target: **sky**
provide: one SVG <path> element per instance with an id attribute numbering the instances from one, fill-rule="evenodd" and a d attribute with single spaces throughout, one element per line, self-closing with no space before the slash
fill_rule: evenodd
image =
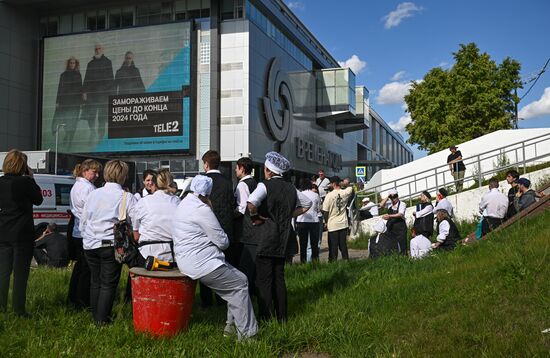
<path id="1" fill-rule="evenodd" d="M 351 67 L 356 74 L 356 83 L 367 87 L 370 92 L 370 104 L 394 130 L 399 131 L 405 139 L 409 137 L 404 127 L 410 121 L 403 98 L 408 93 L 411 80 L 419 80 L 434 67 L 449 69 L 453 64 L 453 52 L 459 51 L 459 45 L 474 42 L 482 52 L 486 52 L 498 64 L 508 56 L 522 64 L 521 75 L 523 81 L 531 79 L 540 71 L 550 56 L 550 0 L 471 0 L 451 1 L 433 0 L 403 1 L 349 0 L 339 1 L 317 0 L 285 0 L 287 4 L 320 42 L 342 66 Z M 550 64 L 530 92 L 526 93 L 532 82 L 518 91 L 519 98 L 525 95 L 519 105 L 520 128 L 550 127 Z M 416 159 L 428 154 L 413 147 Z"/>

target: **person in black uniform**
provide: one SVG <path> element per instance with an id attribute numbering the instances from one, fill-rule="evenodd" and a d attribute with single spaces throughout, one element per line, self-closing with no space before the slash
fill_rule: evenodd
<path id="1" fill-rule="evenodd" d="M 515 170 L 511 170 L 506 173 L 506 179 L 507 183 L 511 185 L 507 195 L 509 202 L 508 209 L 506 215 L 506 220 L 513 216 L 517 213 L 516 209 L 514 205 L 514 200 L 519 190 L 519 185 L 518 187 L 517 181 L 520 177 L 519 173 Z"/>
<path id="2" fill-rule="evenodd" d="M 380 202 L 380 208 L 387 207 L 387 213 L 382 218 L 387 221 L 387 227 L 388 235 L 396 240 L 398 244 L 398 250 L 401 255 L 407 255 L 407 225 L 405 220 L 406 204 L 399 199 L 397 190 L 391 189 L 388 196 Z"/>
<path id="3" fill-rule="evenodd" d="M 95 140 L 94 135 L 97 134 L 97 140 L 101 140 L 105 134 L 107 123 L 108 113 L 108 98 L 113 92 L 113 75 L 112 62 L 104 54 L 104 47 L 100 44 L 96 44 L 94 48 L 94 56 L 87 66 L 83 84 L 82 94 L 82 98 L 85 104 L 83 114 L 83 118 L 87 119 L 91 134 L 90 143 L 95 145 Z"/>
<path id="4" fill-rule="evenodd" d="M 433 206 L 431 203 L 431 194 L 427 191 L 423 191 L 420 197 L 422 202 L 416 205 L 416 211 L 412 213 L 415 218 L 413 226 L 416 234 L 421 235 L 429 239 L 433 233 L 433 226 L 434 221 Z"/>
<path id="5" fill-rule="evenodd" d="M 240 248 L 234 238 L 233 231 L 234 201 L 232 182 L 220 172 L 219 167 L 221 160 L 219 153 L 214 150 L 209 150 L 202 156 L 203 166 L 207 176 L 213 180 L 212 191 L 209 197 L 212 204 L 212 209 L 222 228 L 227 235 L 231 245 L 224 251 L 226 261 L 236 268 L 239 263 Z M 202 306 L 207 307 L 212 305 L 212 290 L 205 285 L 200 284 L 200 293 Z M 221 304 L 225 302 L 218 296 L 216 296 L 217 302 Z"/>
<path id="6" fill-rule="evenodd" d="M 54 222 L 46 225 L 45 229 L 41 232 L 39 237 L 35 240 L 35 247 L 33 256 L 39 265 L 45 265 L 58 268 L 66 267 L 68 264 L 68 251 L 67 238 L 57 231 L 57 226 Z"/>
<path id="7" fill-rule="evenodd" d="M 251 297 L 256 295 L 255 291 L 255 259 L 257 247 L 257 243 L 253 238 L 244 235 L 246 228 L 250 228 L 252 224 L 250 219 L 250 215 L 246 214 L 247 208 L 247 201 L 250 195 L 257 187 L 257 182 L 251 175 L 253 167 L 253 163 L 251 159 L 247 157 L 242 157 L 236 163 L 235 170 L 235 174 L 239 180 L 235 190 L 234 231 L 235 240 L 241 244 L 241 250 L 239 264 L 237 268 L 247 276 L 249 284 L 249 292 Z"/>
<path id="8" fill-rule="evenodd" d="M 256 254 L 256 285 L 258 292 L 258 298 L 259 318 L 263 320 L 269 319 L 275 315 L 280 322 L 285 322 L 287 318 L 287 298 L 284 269 L 287 245 L 292 230 L 291 225 L 291 219 L 305 213 L 311 205 L 311 200 L 299 193 L 293 185 L 283 179 L 282 174 L 290 170 L 290 162 L 277 152 L 268 152 L 264 166 L 265 180 L 259 184 L 249 197 L 247 206 L 252 224 L 252 231 L 244 234 L 258 243 Z"/>
<path id="9" fill-rule="evenodd" d="M 43 201 L 40 188 L 33 179 L 33 173 L 27 164 L 27 155 L 17 150 L 10 150 L 4 160 L 2 168 L 4 174 L 0 179 L 0 312 L 5 312 L 7 308 L 10 279 L 12 271 L 14 276 L 12 303 L 14 312 L 21 316 L 28 316 L 26 309 L 26 292 L 31 262 L 33 254 L 35 234 L 33 218 L 33 205 L 40 205 Z"/>
<path id="10" fill-rule="evenodd" d="M 143 93 L 145 89 L 141 76 L 139 69 L 135 65 L 134 60 L 134 56 L 133 52 L 129 51 L 125 53 L 125 58 L 121 67 L 117 71 L 115 77 L 115 81 L 114 85 L 115 93 L 120 95 L 122 94 Z"/>
<path id="11" fill-rule="evenodd" d="M 437 227 L 437 243 L 432 244 L 432 248 L 436 249 L 447 250 L 445 251 L 453 250 L 460 239 L 460 235 L 458 230 L 455 224 L 448 213 L 445 209 L 440 209 L 436 211 Z"/>
<path id="12" fill-rule="evenodd" d="M 65 70 L 60 76 L 58 87 L 56 102 L 56 109 L 52 123 L 51 129 L 54 136 L 56 132 L 58 124 L 65 124 L 64 128 L 65 132 L 63 143 L 67 149 L 70 149 L 75 132 L 78 123 L 80 111 L 80 106 L 82 103 L 82 78 L 80 72 L 79 62 L 76 58 L 71 56 L 66 62 L 66 66 Z"/>

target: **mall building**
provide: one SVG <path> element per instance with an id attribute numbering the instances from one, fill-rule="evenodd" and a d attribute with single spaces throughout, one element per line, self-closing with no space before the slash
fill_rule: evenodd
<path id="1" fill-rule="evenodd" d="M 26 150 L 54 150 L 57 144 L 59 153 L 87 155 L 108 158 L 116 157 L 135 162 L 138 173 L 147 168 L 165 167 L 179 175 L 194 174 L 202 169 L 200 158 L 209 149 L 218 149 L 227 173 L 239 157 L 250 156 L 260 169 L 266 152 L 276 149 L 291 160 L 294 178 L 313 175 L 322 167 L 328 174 L 354 178 L 356 165 L 367 165 L 367 179 L 381 168 L 393 167 L 412 161 L 413 153 L 400 136 L 369 106 L 369 89 L 356 83 L 355 74 L 348 68 L 341 68 L 334 58 L 281 0 L 176 0 L 170 1 L 0 0 L 0 152 L 15 148 Z M 60 169 L 64 162 L 60 154 Z"/>

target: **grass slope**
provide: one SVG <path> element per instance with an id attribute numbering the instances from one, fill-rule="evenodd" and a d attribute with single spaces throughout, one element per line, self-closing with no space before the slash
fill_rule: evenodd
<path id="1" fill-rule="evenodd" d="M 263 323 L 257 341 L 238 343 L 222 337 L 225 313 L 223 306 L 206 311 L 195 307 L 189 331 L 169 340 L 158 340 L 134 335 L 130 307 L 119 304 L 115 308 L 116 322 L 109 327 L 95 328 L 89 314 L 68 309 L 63 305 L 70 272 L 45 269 L 32 269 L 29 287 L 28 307 L 33 314 L 33 319 L 19 319 L 10 314 L 0 319 L 0 346 L 6 356 L 39 357 L 64 357 L 128 356 L 137 357 L 173 356 L 229 357 L 298 356 L 308 353 L 322 353 L 340 357 L 399 356 L 548 356 L 550 349 L 550 334 L 540 333 L 550 326 L 550 269 L 548 265 L 550 245 L 550 211 L 536 218 L 526 220 L 478 245 L 460 248 L 450 254 L 439 254 L 420 261 L 399 257 L 331 264 L 293 266 L 287 269 L 290 319 L 286 326 L 271 322 Z"/>

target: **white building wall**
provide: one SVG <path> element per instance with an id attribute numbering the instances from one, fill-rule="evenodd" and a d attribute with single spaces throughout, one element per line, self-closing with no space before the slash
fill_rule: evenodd
<path id="1" fill-rule="evenodd" d="M 244 156 L 248 156 L 249 152 L 248 120 L 249 92 L 248 84 L 249 76 L 249 51 L 248 46 L 249 42 L 248 21 L 242 20 L 226 21 L 221 23 L 220 96 L 220 122 L 221 126 L 220 137 L 220 152 L 222 161 L 235 161 Z"/>

